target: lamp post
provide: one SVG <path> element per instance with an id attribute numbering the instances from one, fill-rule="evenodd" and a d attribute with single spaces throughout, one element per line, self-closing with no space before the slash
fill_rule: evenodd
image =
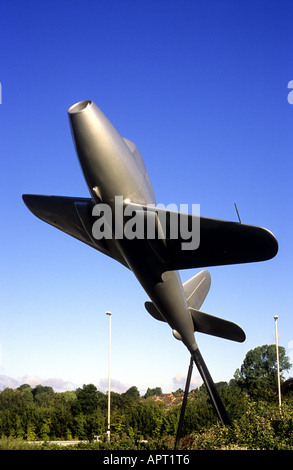
<path id="1" fill-rule="evenodd" d="M 275 324 L 275 328 L 276 346 L 277 364 L 278 382 L 278 388 L 279 406 L 279 410 L 281 414 L 281 392 L 280 375 L 280 371 L 279 358 L 279 354 L 278 339 L 277 324 L 278 316 L 276 315 L 274 316 Z"/>
<path id="2" fill-rule="evenodd" d="M 107 311 L 106 314 L 107 315 L 109 316 L 109 354 L 108 373 L 108 418 L 107 435 L 109 441 L 110 439 L 110 396 L 111 382 L 110 378 L 111 366 L 111 312 Z"/>

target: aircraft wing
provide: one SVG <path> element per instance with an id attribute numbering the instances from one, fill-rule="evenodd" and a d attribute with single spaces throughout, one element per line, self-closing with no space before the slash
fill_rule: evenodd
<path id="1" fill-rule="evenodd" d="M 79 198 L 59 196 L 27 195 L 23 195 L 23 200 L 30 211 L 37 217 L 60 230 L 105 254 L 118 261 L 125 266 L 128 267 L 120 252 L 116 251 L 114 246 L 107 244 L 107 240 L 97 240 L 92 237 L 92 226 L 95 220 L 92 216 L 92 209 L 95 203 L 91 198 Z"/>
<path id="2" fill-rule="evenodd" d="M 145 205 L 144 209 L 152 212 L 156 212 L 159 220 L 163 220 L 165 224 L 165 238 L 160 245 L 157 241 L 148 241 L 154 246 L 154 250 L 158 253 L 165 270 L 176 270 L 214 266 L 246 263 L 264 261 L 272 258 L 277 254 L 278 248 L 278 242 L 272 233 L 267 229 L 237 222 L 233 222 L 203 217 L 190 214 L 183 214 L 182 220 L 186 222 L 187 217 L 189 227 L 196 227 L 200 228 L 200 240 L 198 248 L 192 250 L 182 248 L 184 244 L 186 245 L 187 240 L 182 238 L 179 229 L 175 238 L 168 236 L 171 232 L 169 225 L 172 219 L 174 224 L 174 214 L 177 214 L 178 220 L 178 227 L 180 227 L 180 218 L 182 214 L 155 207 L 150 208 Z M 140 206 L 133 204 L 133 211 Z M 196 222 L 193 218 L 197 218 Z"/>
<path id="3" fill-rule="evenodd" d="M 278 248 L 277 240 L 269 230 L 259 227 L 239 223 L 200 217 L 200 243 L 198 248 L 194 250 L 182 250 L 181 245 L 182 240 L 167 240 L 167 247 L 168 255 L 167 264 L 169 269 L 181 269 L 225 265 L 247 263 L 267 260 L 272 258 L 277 254 Z"/>
<path id="4" fill-rule="evenodd" d="M 278 244 L 273 234 L 266 229 L 236 222 L 231 222 L 208 218 L 200 217 L 200 244 L 196 250 L 182 249 L 182 244 L 186 243 L 186 239 L 182 239 L 179 229 L 177 238 L 168 238 L 171 211 L 155 207 L 151 209 L 147 207 L 148 211 L 156 212 L 160 220 L 166 220 L 166 238 L 162 240 L 149 240 L 150 245 L 159 257 L 162 269 L 167 270 L 177 270 L 193 268 L 263 261 L 274 257 L 278 250 Z M 115 244 L 108 244 L 106 239 L 98 240 L 94 239 L 92 235 L 92 227 L 95 220 L 92 215 L 92 209 L 95 202 L 90 198 L 80 198 L 57 196 L 23 195 L 23 200 L 33 214 L 42 220 L 77 239 L 118 261 L 128 268 L 128 266 L 120 252 L 115 249 Z M 132 204 L 133 211 L 145 212 L 145 208 L 136 204 Z M 188 219 L 188 224 L 192 227 L 192 218 L 197 216 L 189 214 L 184 214 Z M 180 214 L 176 213 L 178 217 L 180 225 Z"/>

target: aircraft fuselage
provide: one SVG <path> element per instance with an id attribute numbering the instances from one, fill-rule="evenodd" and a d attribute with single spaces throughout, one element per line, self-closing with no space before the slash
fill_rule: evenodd
<path id="1" fill-rule="evenodd" d="M 115 220 L 115 197 L 121 196 L 125 204 L 129 202 L 143 205 L 156 204 L 155 195 L 141 155 L 132 142 L 123 139 L 100 109 L 92 101 L 84 101 L 72 106 L 68 112 L 73 136 L 78 157 L 91 195 L 96 204 L 102 203 L 110 206 Z M 154 251 L 154 244 L 163 245 L 163 240 L 149 243 L 147 239 L 139 240 L 135 239 L 131 240 L 124 238 L 116 239 L 113 232 L 113 238 L 106 243 L 117 245 L 116 246 L 144 289 L 152 301 L 171 328 L 177 332 L 188 349 L 192 352 L 197 348 L 194 336 L 192 319 L 188 308 L 178 271 L 165 271 L 158 254 L 160 249 Z"/>

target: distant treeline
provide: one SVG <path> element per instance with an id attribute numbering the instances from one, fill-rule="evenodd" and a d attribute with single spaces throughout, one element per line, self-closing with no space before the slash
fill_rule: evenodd
<path id="1" fill-rule="evenodd" d="M 53 440 L 64 439 L 93 440 L 95 436 L 105 436 L 107 428 L 108 395 L 101 392 L 91 383 L 73 391 L 55 392 L 51 387 L 39 385 L 33 388 L 26 383 L 15 389 L 7 388 L 0 392 L 0 437 L 12 437 L 30 441 L 37 440 Z M 162 388 L 148 389 L 144 396 L 140 396 L 137 386 L 133 386 L 122 395 L 111 391 L 111 434 L 122 437 L 127 435 L 131 440 L 155 439 L 176 435 L 181 407 L 182 392 L 181 388 L 172 394 L 176 399 L 172 406 L 154 398 L 162 395 Z M 229 383 L 223 382 L 216 384 L 225 405 L 233 421 L 240 422 L 251 412 L 252 403 L 265 411 L 278 409 L 278 403 L 275 361 L 272 346 L 263 346 L 248 353 L 243 364 Z M 189 394 L 182 433 L 183 437 L 206 431 L 217 425 L 218 421 L 206 389 L 204 385 Z M 283 383 L 283 392 L 288 392 L 282 397 L 288 404 L 293 405 L 292 378 Z M 280 347 L 280 363 L 285 371 L 291 365 Z M 256 370 L 259 357 L 263 357 L 262 372 Z M 293 416 L 291 416 L 291 433 L 293 447 Z M 272 359 L 270 365 L 268 358 Z"/>
<path id="2" fill-rule="evenodd" d="M 0 392 L 0 436 L 20 438 L 28 440 L 44 440 L 69 439 L 90 440 L 98 435 L 103 436 L 106 432 L 107 426 L 108 395 L 98 391 L 95 385 L 88 384 L 74 391 L 56 392 L 50 387 L 39 385 L 33 388 L 26 384 L 15 389 L 7 388 Z M 120 435 L 125 434 L 131 437 L 135 436 L 142 438 L 176 433 L 180 410 L 180 405 L 167 408 L 162 401 L 154 401 L 152 397 L 162 395 L 161 388 L 149 389 L 145 395 L 141 398 L 137 387 L 133 386 L 127 392 L 120 394 L 111 391 L 111 431 Z M 195 413 L 201 417 L 196 419 L 200 428 L 216 421 L 213 416 L 213 410 L 203 389 L 194 393 L 192 401 L 198 410 L 187 410 L 187 421 L 192 419 L 191 415 Z M 185 431 L 190 432 L 188 426 Z M 178 395 L 183 391 L 179 390 Z"/>

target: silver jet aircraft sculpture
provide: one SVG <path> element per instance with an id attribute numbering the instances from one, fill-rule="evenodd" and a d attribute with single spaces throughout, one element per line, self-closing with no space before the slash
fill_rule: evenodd
<path id="1" fill-rule="evenodd" d="M 204 313 L 199 310 L 210 288 L 210 274 L 204 269 L 182 285 L 178 270 L 185 269 L 253 262 L 267 260 L 275 256 L 278 250 L 277 241 L 272 233 L 265 229 L 236 222 L 225 221 L 203 217 L 196 214 L 185 214 L 157 207 L 153 189 L 141 155 L 134 143 L 122 137 L 93 101 L 81 101 L 70 107 L 68 113 L 76 150 L 91 197 L 87 198 L 54 196 L 23 195 L 24 202 L 35 216 L 120 262 L 132 271 L 150 299 L 144 304 L 148 312 L 156 319 L 168 323 L 175 337 L 183 342 L 190 353 L 191 364 L 195 363 L 206 386 L 213 404 L 222 424 L 231 424 L 231 420 L 221 399 L 200 352 L 194 336 L 195 331 L 239 342 L 245 341 L 245 334 L 237 324 Z M 188 246 L 186 232 L 179 227 L 185 223 L 189 227 L 188 232 L 197 239 Z"/>

